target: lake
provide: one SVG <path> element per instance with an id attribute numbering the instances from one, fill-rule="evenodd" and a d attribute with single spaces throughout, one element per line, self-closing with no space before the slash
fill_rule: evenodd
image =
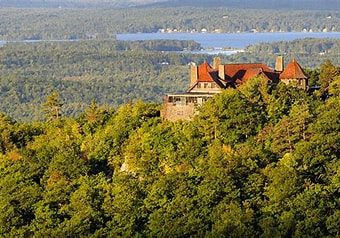
<path id="1" fill-rule="evenodd" d="M 117 37 L 118 40 L 134 41 L 141 40 L 156 40 L 160 39 L 179 40 L 193 40 L 201 44 L 202 47 L 206 49 L 210 48 L 219 51 L 224 48 L 243 49 L 247 46 L 263 42 L 291 41 L 296 39 L 313 38 L 336 38 L 340 39 L 340 32 L 317 32 L 313 33 L 307 32 L 277 32 L 273 33 L 146 33 L 124 34 L 118 34 Z"/>
<path id="2" fill-rule="evenodd" d="M 312 33 L 308 32 L 275 32 L 273 33 L 145 33 L 123 34 L 117 34 L 117 39 L 120 40 L 130 41 L 145 40 L 157 40 L 161 39 L 180 40 L 193 40 L 201 44 L 201 45 L 205 50 L 197 52 L 198 53 L 216 54 L 220 53 L 227 54 L 232 54 L 236 53 L 250 45 L 265 42 L 290 41 L 298 39 L 311 38 L 335 38 L 340 39 L 340 32 L 316 32 Z M 6 42 L 0 40 L 0 46 L 5 44 Z M 223 51 L 226 48 L 230 48 L 235 50 Z M 36 41 L 24 41 L 27 42 L 38 42 Z"/>

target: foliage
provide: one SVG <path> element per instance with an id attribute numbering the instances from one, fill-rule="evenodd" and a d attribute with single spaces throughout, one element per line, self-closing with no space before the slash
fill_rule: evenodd
<path id="1" fill-rule="evenodd" d="M 45 114 L 45 119 L 48 121 L 50 121 L 58 119 L 61 117 L 61 109 L 63 105 L 60 101 L 58 92 L 53 92 L 46 100 L 44 104 L 43 103 Z"/>
<path id="2" fill-rule="evenodd" d="M 269 43 L 262 43 L 254 45 L 248 46 L 244 53 L 240 53 L 232 56 L 231 60 L 238 62 L 264 62 L 273 67 L 274 67 L 275 58 L 278 54 L 284 56 L 285 66 L 291 59 L 295 58 L 306 68 L 312 69 L 318 67 L 327 60 L 331 60 L 335 65 L 340 65 L 340 60 L 338 52 L 340 51 L 340 40 L 335 38 L 333 39 L 325 39 L 307 38 L 305 39 L 301 39 L 290 41 L 281 41 Z M 318 81 L 312 80 L 310 85 L 318 85 Z"/>
<path id="3" fill-rule="evenodd" d="M 293 87 L 280 84 L 276 86 L 268 85 L 261 77 L 248 81 L 238 89 L 229 89 L 206 102 L 192 121 L 170 123 L 159 118 L 159 105 L 140 102 L 124 104 L 116 110 L 93 103 L 77 118 L 61 117 L 49 122 L 29 123 L 16 122 L 1 113 L 0 120 L 0 232 L 4 237 L 67 237 L 161 237 L 165 236 L 178 237 L 337 237 L 339 224 L 339 156 L 340 140 L 339 75 L 330 81 L 329 96 L 324 101 Z"/>
<path id="4" fill-rule="evenodd" d="M 61 115 L 77 115 L 95 100 L 100 105 L 107 105 L 116 106 L 133 101 L 139 98 L 148 101 L 161 101 L 161 96 L 166 92 L 181 91 L 186 88 L 186 80 L 189 70 L 186 65 L 192 61 L 201 62 L 205 58 L 201 55 L 195 55 L 156 51 L 171 49 L 177 50 L 187 48 L 192 50 L 200 46 L 196 43 L 183 41 L 151 41 L 141 42 L 95 41 L 79 42 L 57 42 L 25 44 L 9 44 L 0 48 L 0 110 L 19 120 L 43 119 L 46 114 L 44 103 L 49 95 L 55 91 L 59 91 L 59 99 L 63 104 Z"/>
<path id="5" fill-rule="evenodd" d="M 263 10 L 264 4 L 256 4 L 256 6 L 261 6 L 262 9 L 246 9 L 250 4 L 240 9 L 225 8 L 189 7 L 176 7 L 164 8 L 160 7 L 142 8 L 114 9 L 62 9 L 51 9 L 47 8 L 43 9 L 25 8 L 27 9 L 4 8 L 0 8 L 0 40 L 37 40 L 90 39 L 96 38 L 99 39 L 113 39 L 117 33 L 157 32 L 161 29 L 168 29 L 175 30 L 179 32 L 189 32 L 193 31 L 200 32 L 204 29 L 210 32 L 247 32 L 251 31 L 270 32 L 294 32 L 308 31 L 321 32 L 324 30 L 331 31 L 340 31 L 339 26 L 339 13 L 334 9 L 331 11 L 301 11 L 279 10 Z M 304 5 L 311 6 L 310 0 L 309 3 Z M 275 2 L 275 6 L 279 3 Z"/>
<path id="6" fill-rule="evenodd" d="M 127 42 L 112 40 L 89 40 L 88 41 L 62 42 L 16 43 L 7 44 L 0 48 L 0 110 L 19 121 L 43 120 L 46 115 L 44 104 L 48 96 L 57 90 L 59 94 L 59 99 L 63 104 L 60 114 L 68 116 L 76 116 L 83 111 L 95 100 L 97 105 L 117 106 L 140 99 L 150 102 L 161 102 L 164 93 L 182 92 L 188 88 L 188 64 L 192 62 L 201 63 L 205 60 L 212 61 L 212 56 L 178 52 L 162 51 L 169 50 L 199 49 L 200 45 L 190 41 L 157 41 Z M 251 53 L 241 53 L 230 56 L 221 56 L 224 63 L 257 62 L 264 62 L 273 67 L 275 60 L 275 54 L 268 55 L 264 52 L 255 55 Z M 330 56 L 335 65 L 340 62 L 338 56 L 328 55 L 320 56 L 316 53 L 319 57 L 295 55 L 302 66 L 316 66 Z M 320 70 L 316 68 L 307 71 L 310 77 L 310 86 L 320 86 Z M 254 98 L 261 94 L 247 90 L 250 97 L 254 93 L 251 100 L 265 100 Z M 282 89 L 280 98 L 285 98 L 285 89 Z M 307 40 L 300 43 L 309 45 L 314 43 Z"/>

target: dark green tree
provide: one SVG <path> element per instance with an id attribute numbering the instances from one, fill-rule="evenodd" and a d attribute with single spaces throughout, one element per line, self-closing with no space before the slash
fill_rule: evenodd
<path id="1" fill-rule="evenodd" d="M 59 119 L 61 116 L 61 109 L 63 105 L 63 104 L 60 99 L 59 94 L 59 93 L 55 91 L 49 95 L 43 105 L 45 114 L 45 118 L 47 121 L 51 121 Z"/>

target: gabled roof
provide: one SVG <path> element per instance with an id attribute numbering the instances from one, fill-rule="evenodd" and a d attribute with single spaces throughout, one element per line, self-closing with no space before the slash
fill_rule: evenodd
<path id="1" fill-rule="evenodd" d="M 213 78 L 217 73 L 217 71 L 212 68 L 207 62 L 204 62 L 204 63 L 198 66 L 198 77 L 197 82 L 215 82 Z"/>
<path id="2" fill-rule="evenodd" d="M 213 69 L 207 62 L 204 62 L 204 63 L 198 66 L 198 71 L 197 80 L 194 84 L 189 87 L 188 92 L 195 88 L 198 83 L 203 83 L 201 82 L 210 83 L 214 82 L 222 89 L 226 87 L 222 82 L 218 76 L 218 71 Z"/>
<path id="3" fill-rule="evenodd" d="M 307 79 L 307 77 L 304 72 L 303 70 L 296 60 L 297 59 L 293 59 L 287 66 L 284 70 L 280 75 L 280 79 Z"/>
<path id="4" fill-rule="evenodd" d="M 219 76 L 219 71 L 211 67 L 209 63 L 205 62 L 197 67 L 197 81 L 187 90 L 190 91 L 196 87 L 197 83 L 203 82 L 208 83 L 214 82 L 221 88 L 231 87 L 235 87 L 239 84 L 243 83 L 245 81 L 261 75 L 267 79 L 272 81 L 277 82 L 279 78 L 279 73 L 276 72 L 263 63 L 250 63 L 228 64 L 224 65 L 224 70 L 225 76 L 223 80 Z"/>
<path id="5" fill-rule="evenodd" d="M 261 63 L 244 63 L 240 64 L 228 64 L 224 65 L 226 78 L 232 79 L 234 81 L 238 80 L 236 79 L 243 80 L 247 73 L 247 78 L 248 78 L 252 75 L 253 77 L 257 76 L 260 72 L 274 72 L 273 70 L 266 65 Z M 249 71 L 248 73 L 246 72 Z"/>
<path id="6" fill-rule="evenodd" d="M 252 69 L 248 69 L 245 73 L 243 77 L 244 80 L 248 80 L 258 76 L 262 74 L 263 72 L 264 71 L 260 68 L 250 68 Z"/>

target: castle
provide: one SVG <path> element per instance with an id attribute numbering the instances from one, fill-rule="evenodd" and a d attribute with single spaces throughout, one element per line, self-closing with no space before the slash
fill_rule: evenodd
<path id="1" fill-rule="evenodd" d="M 280 81 L 286 84 L 294 83 L 298 87 L 307 90 L 308 86 L 308 78 L 301 67 L 298 62 L 294 59 L 284 68 L 284 61 L 282 56 L 278 56 L 275 65 L 275 70 L 262 63 L 225 64 L 221 64 L 221 59 L 218 57 L 214 58 L 212 66 L 206 62 L 198 66 L 191 64 L 190 69 L 190 83 L 189 87 L 185 93 L 169 94 L 164 97 L 163 107 L 161 111 L 161 116 L 165 119 L 172 121 L 183 120 L 190 120 L 197 112 L 197 108 L 214 95 L 230 87 L 235 88 L 237 87 L 246 81 L 259 76 L 265 78 L 271 84 L 278 84 Z"/>

